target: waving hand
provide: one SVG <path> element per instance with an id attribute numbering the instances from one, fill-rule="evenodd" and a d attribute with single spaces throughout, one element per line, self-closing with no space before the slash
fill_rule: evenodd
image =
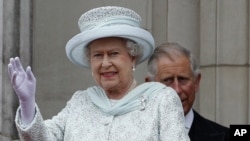
<path id="1" fill-rule="evenodd" d="M 8 65 L 8 71 L 12 86 L 16 93 L 19 99 L 20 104 L 21 108 L 21 117 L 23 124 L 29 124 L 32 120 L 35 114 L 35 99 L 36 83 L 36 79 L 33 74 L 30 67 L 28 66 L 26 69 L 26 71 L 24 70 L 19 58 L 17 56 L 16 58 L 12 58 L 11 57 L 10 62 Z"/>

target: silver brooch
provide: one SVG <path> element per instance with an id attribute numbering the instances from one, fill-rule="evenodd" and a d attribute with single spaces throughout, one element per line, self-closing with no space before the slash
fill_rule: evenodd
<path id="1" fill-rule="evenodd" d="M 143 96 L 142 96 L 141 100 L 141 104 L 140 107 L 141 105 L 140 110 L 142 110 L 140 111 L 145 110 L 147 99 Z"/>

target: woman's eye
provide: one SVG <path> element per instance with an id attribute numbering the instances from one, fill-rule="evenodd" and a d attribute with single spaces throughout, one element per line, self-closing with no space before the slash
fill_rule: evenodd
<path id="1" fill-rule="evenodd" d="M 112 56 L 118 55 L 120 53 L 116 52 L 112 52 L 111 55 Z"/>
<path id="2" fill-rule="evenodd" d="M 96 58 L 101 57 L 101 54 L 94 54 L 93 57 Z"/>

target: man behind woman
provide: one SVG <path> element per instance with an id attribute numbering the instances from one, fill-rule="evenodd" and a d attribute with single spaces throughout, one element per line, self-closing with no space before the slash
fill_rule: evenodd
<path id="1" fill-rule="evenodd" d="M 150 81 L 161 82 L 167 86 L 171 87 L 176 91 L 180 98 L 184 112 L 185 116 L 185 126 L 188 133 L 191 141 L 229 141 L 229 128 L 225 127 L 203 117 L 195 111 L 192 107 L 195 100 L 195 96 L 198 91 L 200 83 L 201 78 L 201 74 L 199 71 L 199 66 L 191 52 L 187 49 L 181 46 L 177 43 L 166 43 L 162 44 L 156 48 L 151 56 L 148 61 L 148 75 L 145 79 L 145 81 Z"/>

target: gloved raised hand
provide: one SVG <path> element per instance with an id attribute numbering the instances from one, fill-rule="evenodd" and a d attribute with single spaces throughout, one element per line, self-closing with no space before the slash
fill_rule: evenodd
<path id="1" fill-rule="evenodd" d="M 21 110 L 21 118 L 22 124 L 27 125 L 33 120 L 35 113 L 35 99 L 36 83 L 36 79 L 33 74 L 30 67 L 28 66 L 25 72 L 19 58 L 17 57 L 15 58 L 10 58 L 10 62 L 8 65 L 8 70 L 9 76 L 11 80 L 11 83 L 19 99 L 20 106 Z"/>

